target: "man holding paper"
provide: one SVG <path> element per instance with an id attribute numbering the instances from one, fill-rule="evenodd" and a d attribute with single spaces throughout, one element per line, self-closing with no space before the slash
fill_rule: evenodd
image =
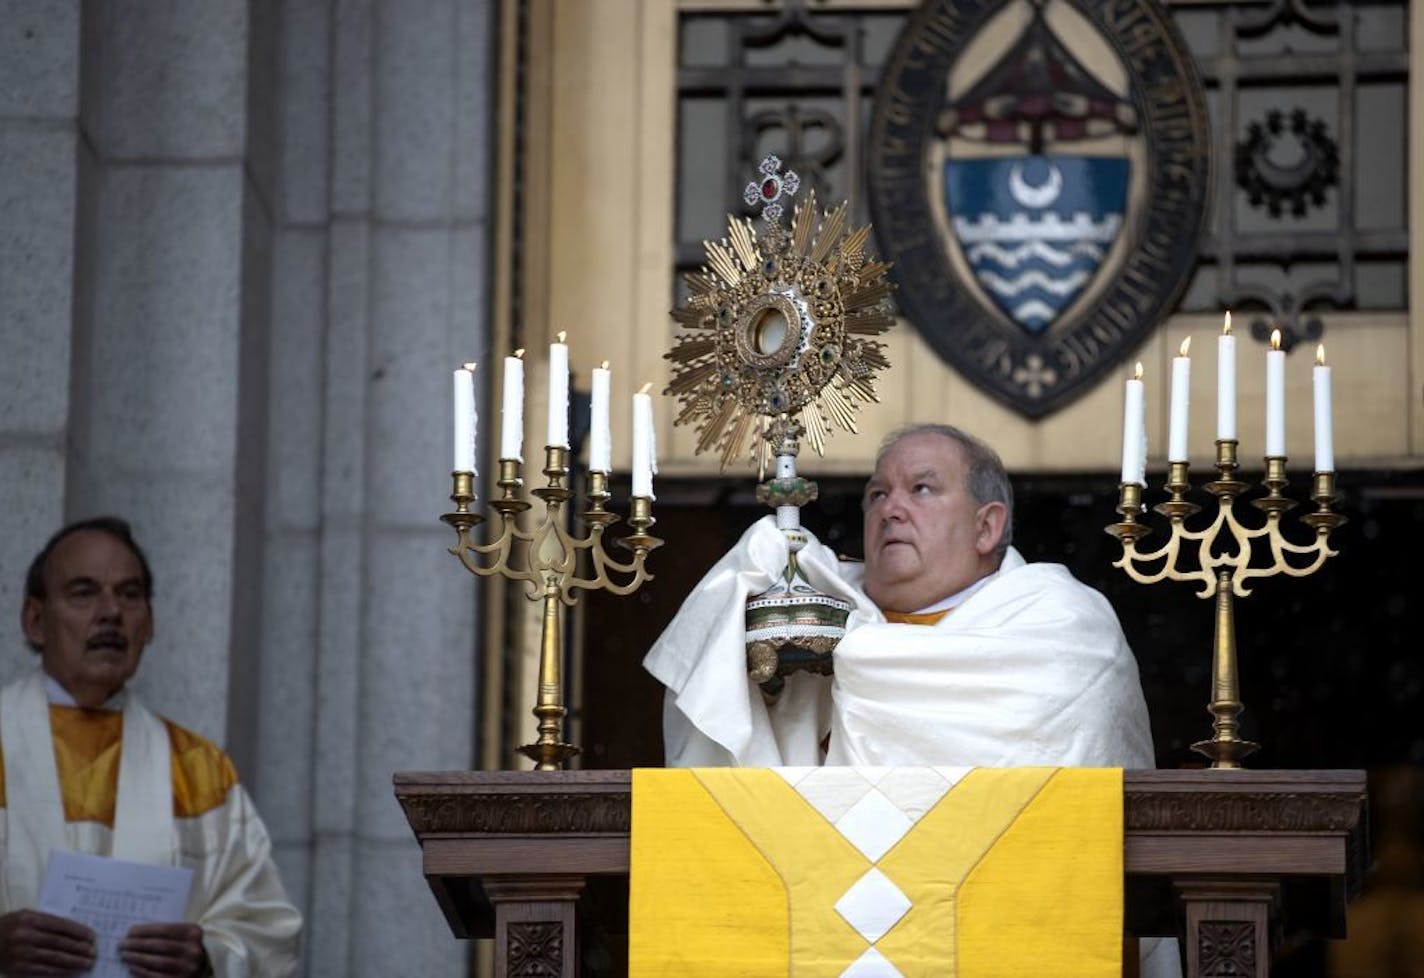
<path id="1" fill-rule="evenodd" d="M 51 852 L 68 850 L 157 865 L 188 867 L 193 873 L 186 920 L 134 925 L 119 944 L 119 956 L 134 976 L 283 976 L 295 973 L 300 916 L 287 899 L 271 857 L 268 835 L 227 756 L 210 742 L 148 711 L 126 687 L 153 632 L 152 579 L 147 562 L 122 519 L 100 518 L 68 526 L 53 537 L 30 566 L 22 615 L 24 635 L 39 655 L 39 669 L 0 692 L 0 975 L 59 975 L 83 972 L 95 965 L 95 935 L 84 925 L 34 909 Z"/>
<path id="2" fill-rule="evenodd" d="M 1154 756 L 1137 667 L 1112 608 L 1101 594 L 1077 582 L 1061 564 L 1028 564 L 1011 545 L 1012 490 L 1001 462 L 989 446 L 950 425 L 920 425 L 898 431 L 885 443 L 864 493 L 864 564 L 844 563 L 814 540 L 797 557 L 809 584 L 852 605 L 830 678 L 794 673 L 774 698 L 747 678 L 743 622 L 746 597 L 766 590 L 786 562 L 786 544 L 771 519 L 761 520 L 703 579 L 645 659 L 645 667 L 666 686 L 664 729 L 668 766 L 1086 766 L 1152 768 Z M 1143 944 L 1144 974 L 1167 976 L 1178 973 L 1174 942 L 1152 942 Z"/>

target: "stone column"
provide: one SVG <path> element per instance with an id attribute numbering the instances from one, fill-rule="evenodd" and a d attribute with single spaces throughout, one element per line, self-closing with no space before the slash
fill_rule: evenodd
<path id="1" fill-rule="evenodd" d="M 307 918 L 305 975 L 462 974 L 467 948 L 451 936 L 421 876 L 419 851 L 391 793 L 394 770 L 470 767 L 475 717 L 476 584 L 446 552 L 452 533 L 435 519 L 447 504 L 452 433 L 448 372 L 462 360 L 484 360 L 492 0 L 159 0 L 120 8 L 97 0 L 0 0 L 0 330 L 0 486 L 7 494 L 0 602 L 17 609 L 24 562 L 62 521 L 107 511 L 130 517 L 155 566 L 157 634 L 137 683 L 154 707 L 230 749 L 268 824 L 288 890 Z M 20 651 L 4 660 L 8 673 L 28 663 Z"/>
<path id="2" fill-rule="evenodd" d="M 491 4 L 469 0 L 427 0 L 415 3 L 338 1 L 334 23 L 334 103 L 323 510 L 321 634 L 317 672 L 323 699 L 318 719 L 317 822 L 311 940 L 316 947 L 345 946 L 349 958 L 313 961 L 313 975 L 452 974 L 460 969 L 467 949 L 453 939 L 420 874 L 418 849 L 391 792 L 393 770 L 470 767 L 474 725 L 475 585 L 447 553 L 451 532 L 436 520 L 448 496 L 452 432 L 448 372 L 462 361 L 484 359 L 485 112 Z"/>
<path id="3" fill-rule="evenodd" d="M 259 647 L 262 654 L 255 678 L 255 708 L 244 715 L 256 745 L 254 788 L 291 899 L 309 916 L 312 896 L 311 864 L 319 695 L 316 672 L 321 588 L 322 477 L 329 215 L 328 196 L 330 92 L 330 4 L 325 0 L 291 0 L 259 20 L 254 9 L 249 103 L 254 117 L 266 124 L 249 126 L 249 153 L 264 161 L 256 169 L 263 184 L 271 187 L 270 309 L 265 500 L 262 540 L 263 564 Z M 316 960 L 329 950 L 305 941 L 306 960 Z"/>
<path id="4" fill-rule="evenodd" d="M 65 487 L 65 439 L 69 410 L 72 297 L 80 43 L 79 10 L 70 0 L 8 0 L 0 5 L 0 185 L 0 331 L 4 349 L 0 359 L 0 485 L 7 499 L 0 515 L 0 619 L 7 623 L 6 645 L 16 650 L 0 659 L 0 683 L 29 667 L 29 655 L 21 651 L 17 623 L 27 563 L 63 518 Z"/>
<path id="5" fill-rule="evenodd" d="M 255 650 L 235 647 L 234 610 L 252 609 L 256 562 L 243 549 L 246 514 L 261 503 L 238 486 L 261 492 L 261 474 L 240 472 L 242 459 L 264 440 L 265 379 L 243 369 L 260 368 L 262 302 L 244 309 L 244 279 L 262 271 L 244 263 L 244 213 L 260 209 L 244 173 L 248 12 L 245 0 L 171 0 L 122 7 L 92 1 L 83 6 L 80 193 L 84 203 L 78 219 L 67 518 L 111 512 L 130 517 L 157 570 L 156 636 L 137 683 L 155 708 L 218 742 L 226 742 L 230 677 L 234 668 L 251 667 Z"/>

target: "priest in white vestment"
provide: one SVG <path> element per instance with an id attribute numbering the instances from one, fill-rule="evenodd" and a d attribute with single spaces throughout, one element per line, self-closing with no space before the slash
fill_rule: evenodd
<path id="1" fill-rule="evenodd" d="M 101 517 L 58 532 L 32 564 L 22 616 L 25 637 L 39 653 L 38 669 L 0 692 L 0 976 L 75 974 L 93 967 L 98 949 L 93 932 L 79 923 L 34 909 L 49 852 L 69 850 L 194 870 L 186 920 L 133 926 L 119 943 L 117 954 L 135 977 L 213 975 L 226 978 L 293 975 L 296 971 L 301 916 L 288 900 L 271 857 L 270 839 L 228 757 L 212 743 L 150 712 L 126 687 L 152 634 L 152 576 L 124 521 Z"/>
<path id="2" fill-rule="evenodd" d="M 746 598 L 768 589 L 786 564 L 787 544 L 770 517 L 762 520 L 704 577 L 645 659 L 645 667 L 666 686 L 663 729 L 669 766 L 903 765 L 986 766 L 1054 765 L 1152 768 L 1155 759 L 1136 662 L 1107 599 L 1056 564 L 1028 564 L 1011 545 L 1012 490 L 1001 462 L 989 446 L 949 425 L 921 425 L 902 430 L 886 441 L 864 493 L 864 564 L 844 562 L 813 539 L 797 557 L 809 584 L 852 605 L 846 635 L 835 649 L 832 678 L 794 673 L 774 697 L 747 678 L 744 617 Z M 1179 973 L 1174 941 L 1144 942 L 1144 974 L 1161 977 Z"/>

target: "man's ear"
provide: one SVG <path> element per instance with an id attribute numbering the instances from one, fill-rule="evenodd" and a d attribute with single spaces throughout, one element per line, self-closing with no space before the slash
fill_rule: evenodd
<path id="1" fill-rule="evenodd" d="M 987 556 L 996 550 L 1003 535 L 1007 518 L 1007 510 L 1003 503 L 995 501 L 982 505 L 976 513 L 976 533 L 975 540 L 977 553 L 981 556 Z"/>
<path id="2" fill-rule="evenodd" d="M 38 650 L 43 647 L 44 633 L 41 621 L 43 610 L 43 602 L 33 597 L 26 597 L 21 609 L 21 621 L 23 633 L 31 646 Z"/>

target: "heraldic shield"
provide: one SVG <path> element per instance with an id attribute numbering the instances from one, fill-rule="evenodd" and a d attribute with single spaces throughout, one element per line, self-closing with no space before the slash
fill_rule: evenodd
<path id="1" fill-rule="evenodd" d="M 1124 157 L 1046 156 L 950 160 L 944 165 L 945 189 L 952 218 L 951 230 L 977 283 L 996 306 L 1031 334 L 1038 334 L 1059 317 L 1093 280 L 1121 229 L 1126 207 L 1131 161 Z"/>
<path id="2" fill-rule="evenodd" d="M 889 59 L 876 96 L 868 149 L 869 204 L 884 255 L 892 259 L 899 308 L 935 351 L 973 385 L 1033 419 L 1049 414 L 1087 392 L 1172 312 L 1195 267 L 1195 253 L 1211 204 L 1211 131 L 1203 89 L 1190 53 L 1161 0 L 926 0 L 908 21 Z"/>

